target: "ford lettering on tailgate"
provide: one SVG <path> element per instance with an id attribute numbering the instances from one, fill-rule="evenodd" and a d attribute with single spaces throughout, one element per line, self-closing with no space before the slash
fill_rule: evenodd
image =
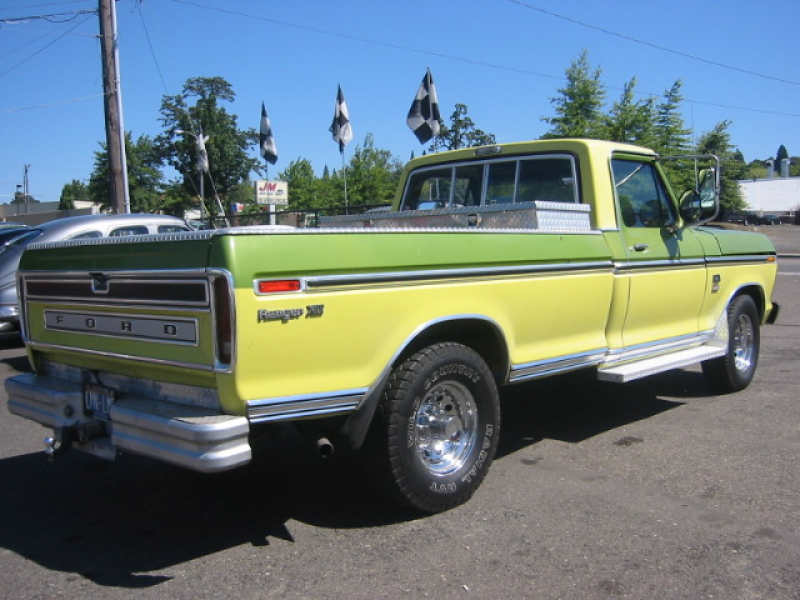
<path id="1" fill-rule="evenodd" d="M 45 325 L 48 330 L 76 332 L 88 334 L 133 338 L 194 345 L 197 343 L 197 320 L 189 318 L 157 317 L 147 317 L 95 312 L 80 312 L 56 310 L 45 310 Z"/>

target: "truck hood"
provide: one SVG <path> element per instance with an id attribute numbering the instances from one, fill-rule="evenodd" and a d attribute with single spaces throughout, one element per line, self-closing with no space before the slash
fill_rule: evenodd
<path id="1" fill-rule="evenodd" d="M 704 238 L 704 245 L 709 252 L 708 241 L 713 240 L 721 255 L 775 254 L 776 250 L 770 239 L 765 235 L 750 231 L 727 230 L 709 227 L 702 227 L 697 230 L 699 237 Z"/>

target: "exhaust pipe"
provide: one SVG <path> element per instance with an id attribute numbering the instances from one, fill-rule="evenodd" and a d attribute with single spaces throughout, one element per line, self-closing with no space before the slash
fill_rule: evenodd
<path id="1" fill-rule="evenodd" d="M 326 437 L 321 437 L 316 440 L 316 444 L 318 451 L 323 458 L 327 458 L 334 454 L 335 449 L 331 441 Z"/>
<path id="2" fill-rule="evenodd" d="M 296 425 L 300 433 L 308 439 L 314 441 L 319 455 L 325 458 L 332 456 L 335 450 L 334 445 L 318 425 L 310 422 L 303 422 Z"/>

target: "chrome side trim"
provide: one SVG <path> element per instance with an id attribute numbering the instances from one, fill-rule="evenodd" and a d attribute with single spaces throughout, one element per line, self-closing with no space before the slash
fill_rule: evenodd
<path id="1" fill-rule="evenodd" d="M 369 388 L 361 388 L 335 392 L 305 395 L 290 396 L 258 400 L 247 401 L 247 417 L 250 423 L 260 423 L 331 415 L 349 413 L 357 408 L 368 392 Z"/>
<path id="2" fill-rule="evenodd" d="M 553 375 L 587 367 L 597 366 L 603 362 L 608 352 L 608 348 L 601 348 L 594 350 L 577 354 L 518 365 L 512 365 L 508 383 L 515 383 L 532 379 Z"/>
<path id="3" fill-rule="evenodd" d="M 269 230 L 261 226 L 248 226 L 244 227 L 214 230 L 213 235 L 298 235 L 336 235 L 357 233 L 363 235 L 396 234 L 431 234 L 454 233 L 477 235 L 513 234 L 518 235 L 547 235 L 558 234 L 581 235 L 601 235 L 602 231 L 594 230 L 583 231 L 497 228 L 492 229 L 484 228 L 464 228 L 388 227 L 383 228 L 341 227 L 300 228 L 291 230 Z"/>
<path id="4" fill-rule="evenodd" d="M 609 350 L 603 364 L 608 365 L 642 358 L 686 349 L 708 343 L 715 338 L 715 330 L 709 330 L 694 334 L 690 334 L 622 348 Z"/>
<path id="5" fill-rule="evenodd" d="M 732 264 L 767 263 L 776 262 L 776 254 L 757 255 L 752 255 L 730 256 L 732 255 L 707 257 L 706 261 L 710 265 L 718 266 L 728 264 Z"/>
<path id="6" fill-rule="evenodd" d="M 514 266 L 494 267 L 474 267 L 466 268 L 405 271 L 333 275 L 309 277 L 304 279 L 305 285 L 308 289 L 321 288 L 333 286 L 379 283 L 384 284 L 392 283 L 427 282 L 436 280 L 459 279 L 468 279 L 525 275 L 570 274 L 581 271 L 611 271 L 614 264 L 610 261 L 599 260 L 573 263 L 536 264 Z"/>
<path id="7" fill-rule="evenodd" d="M 666 259 L 646 261 L 618 261 L 614 262 L 615 272 L 619 273 L 629 271 L 652 270 L 671 270 L 691 268 L 703 268 L 707 265 L 703 258 L 695 259 Z"/>

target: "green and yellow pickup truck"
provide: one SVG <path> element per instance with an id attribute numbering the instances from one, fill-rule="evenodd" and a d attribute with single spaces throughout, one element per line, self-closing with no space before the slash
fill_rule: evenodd
<path id="1" fill-rule="evenodd" d="M 709 386 L 723 393 L 741 390 L 752 381 L 758 360 L 760 326 L 776 321 L 778 306 L 770 300 L 777 272 L 776 253 L 769 240 L 760 234 L 703 227 L 718 212 L 718 168 L 713 157 L 682 157 L 697 184 L 675 194 L 666 179 L 663 159 L 643 147 L 578 139 L 535 141 L 459 150 L 417 158 L 408 163 L 391 210 L 324 219 L 318 228 L 244 227 L 109 240 L 83 240 L 30 246 L 18 271 L 23 335 L 33 372 L 6 380 L 9 410 L 54 430 L 45 440 L 47 454 L 55 457 L 72 446 L 110 459 L 125 450 L 203 472 L 230 469 L 250 462 L 252 433 L 288 421 L 316 440 L 321 451 L 361 451 L 367 476 L 376 478 L 393 499 L 426 513 L 446 510 L 470 499 L 489 469 L 500 437 L 499 386 L 586 368 L 603 380 L 619 383 L 700 363 Z"/>

